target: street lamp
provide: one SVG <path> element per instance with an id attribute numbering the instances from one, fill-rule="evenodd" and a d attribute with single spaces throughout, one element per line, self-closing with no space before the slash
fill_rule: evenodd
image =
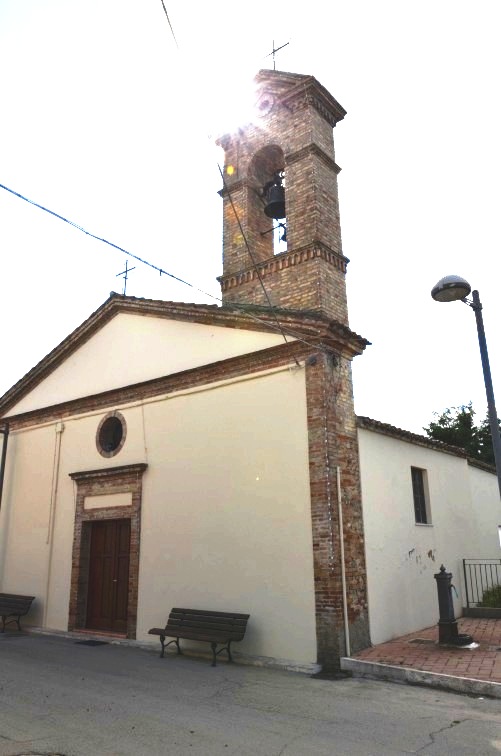
<path id="1" fill-rule="evenodd" d="M 477 290 L 471 291 L 471 286 L 466 280 L 458 276 L 452 275 L 441 278 L 431 291 L 432 298 L 439 302 L 447 302 L 461 300 L 470 306 L 474 311 L 476 319 L 479 344 L 488 406 L 488 414 L 499 489 L 501 497 L 501 440 L 495 403 L 485 334 L 482 315 L 482 307 Z M 471 292 L 472 300 L 466 299 Z"/>

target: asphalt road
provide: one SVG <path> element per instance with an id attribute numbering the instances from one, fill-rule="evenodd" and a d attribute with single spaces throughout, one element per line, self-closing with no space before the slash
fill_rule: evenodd
<path id="1" fill-rule="evenodd" d="M 427 689 L 381 682 L 350 679 L 336 681 L 315 679 L 300 674 L 219 662 L 215 669 L 205 660 L 171 656 L 162 660 L 151 651 L 116 645 L 82 646 L 67 638 L 9 633 L 0 639 L 0 756 L 31 754 L 63 754 L 67 756 L 135 756 L 163 754 L 202 756 L 300 756 L 426 754 L 482 755 L 501 754 L 501 701 L 480 699 Z"/>

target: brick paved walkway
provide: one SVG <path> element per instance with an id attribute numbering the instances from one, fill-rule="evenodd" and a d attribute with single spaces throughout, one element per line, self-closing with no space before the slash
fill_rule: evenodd
<path id="1" fill-rule="evenodd" d="M 438 626 L 430 627 L 373 647 L 354 655 L 354 659 L 411 668 L 419 670 L 492 682 L 501 683 L 501 619 L 460 618 L 458 622 L 458 632 L 469 634 L 479 646 L 473 649 L 438 646 Z"/>

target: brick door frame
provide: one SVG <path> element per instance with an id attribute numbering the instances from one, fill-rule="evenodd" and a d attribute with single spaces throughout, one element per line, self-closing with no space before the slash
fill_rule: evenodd
<path id="1" fill-rule="evenodd" d="M 130 537 L 129 579 L 128 594 L 127 628 L 126 637 L 134 640 L 136 636 L 138 592 L 142 492 L 142 476 L 147 467 L 146 463 L 140 463 L 96 470 L 74 472 L 69 474 L 77 487 L 72 559 L 71 583 L 69 605 L 68 630 L 86 630 L 87 600 L 89 569 L 91 524 L 96 521 L 119 519 L 130 519 L 131 532 Z M 84 500 L 88 497 L 117 494 L 122 493 L 131 494 L 131 504 L 124 506 L 114 506 L 86 509 Z"/>

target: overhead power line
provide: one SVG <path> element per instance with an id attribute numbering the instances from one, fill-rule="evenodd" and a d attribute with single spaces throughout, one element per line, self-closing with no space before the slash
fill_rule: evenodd
<path id="1" fill-rule="evenodd" d="M 141 257 L 110 241 L 104 238 L 92 233 L 81 226 L 39 203 L 35 202 L 24 195 L 0 183 L 0 188 L 6 191 L 64 222 L 88 236 L 109 246 L 129 256 L 147 266 L 157 271 L 162 275 L 165 275 L 222 304 L 222 299 L 173 274 Z M 248 311 L 247 306 L 239 303 L 230 303 L 232 308 L 238 309 L 242 314 L 266 327 L 266 328 L 279 331 L 285 339 L 284 332 L 295 340 L 317 349 L 323 349 L 320 345 L 308 342 L 299 334 L 283 326 L 277 319 L 275 324 L 256 315 Z"/>
<path id="2" fill-rule="evenodd" d="M 286 344 L 288 344 L 287 335 L 299 342 L 316 349 L 328 352 L 324 347 L 307 341 L 300 335 L 282 325 L 271 301 L 244 230 L 242 226 L 229 189 L 226 183 L 223 172 L 219 164 L 217 164 L 218 169 L 229 198 L 232 209 L 238 224 L 251 261 L 257 275 L 269 308 L 275 320 L 275 324 L 261 318 L 248 310 L 246 305 L 238 303 L 229 303 L 233 307 L 249 318 L 272 330 L 276 330 L 280 332 Z M 68 224 L 90 237 L 107 245 L 158 271 L 160 275 L 165 275 L 218 302 L 223 303 L 222 299 L 208 292 L 125 249 L 104 238 L 92 233 L 76 223 L 0 183 L 1 188 L 23 200 L 48 213 Z M 166 8 L 164 0 L 160 0 L 170 28 L 171 33 L 177 48 L 180 49 Z M 297 358 L 294 358 L 298 365 Z"/>
<path id="3" fill-rule="evenodd" d="M 102 237 L 94 234 L 72 221 L 59 214 L 0 183 L 0 187 L 8 192 L 50 214 L 75 228 L 85 234 L 116 249 L 148 266 L 158 271 L 161 275 L 165 275 L 170 277 L 177 281 L 193 288 L 207 296 L 212 296 L 206 292 L 199 289 L 192 284 L 177 276 L 151 263 Z"/>
<path id="4" fill-rule="evenodd" d="M 179 50 L 179 46 L 175 35 L 174 30 L 172 25 L 165 5 L 164 0 L 161 0 L 162 6 L 169 25 L 171 32 L 173 38 L 175 43 Z"/>
<path id="5" fill-rule="evenodd" d="M 229 198 L 233 214 L 234 214 L 254 269 L 257 275 L 258 279 L 271 312 L 282 335 L 286 344 L 288 343 L 286 335 L 279 320 L 275 309 L 271 301 L 255 259 L 246 235 L 242 225 L 232 198 L 231 191 L 228 187 L 222 169 L 218 163 L 218 169 L 222 179 L 224 187 Z M 161 0 L 163 8 L 169 24 L 174 39 L 179 51 L 179 46 L 177 43 L 173 28 L 167 13 L 164 0 Z M 275 69 L 275 53 L 290 43 L 287 43 L 279 48 L 275 49 L 273 41 L 273 60 Z M 295 357 L 296 364 L 299 364 L 296 358 Z"/>

